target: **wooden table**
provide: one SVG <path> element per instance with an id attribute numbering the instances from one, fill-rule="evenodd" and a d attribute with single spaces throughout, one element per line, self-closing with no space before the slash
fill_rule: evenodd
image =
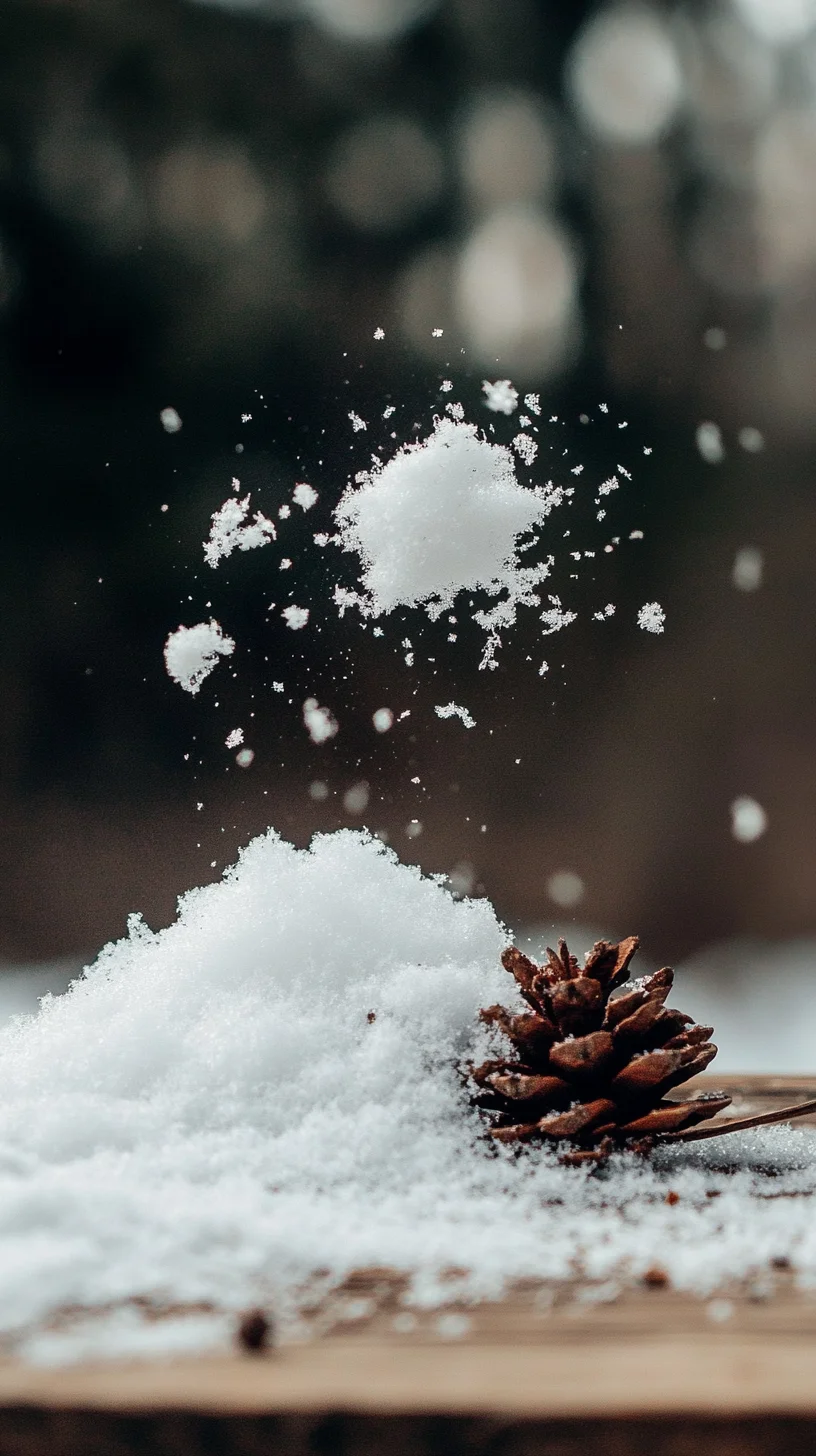
<path id="1" fill-rule="evenodd" d="M 478 1456 L 691 1456 L 810 1456 L 816 1454 L 816 1296 L 798 1291 L 785 1267 L 772 1270 L 772 1284 L 728 1291 L 729 1309 L 660 1286 L 630 1288 L 609 1303 L 589 1296 L 576 1285 L 546 1292 L 538 1285 L 520 1285 L 498 1303 L 424 1314 L 413 1329 L 398 1328 L 400 1279 L 388 1270 L 359 1271 L 320 1313 L 320 1338 L 264 1355 L 96 1365 L 49 1370 L 0 1363 L 0 1456 L 123 1456 L 127 1453 L 236 1456 Z M 759 1110 L 816 1097 L 816 1078 L 720 1078 L 699 1079 L 731 1090 L 737 1112 Z"/>

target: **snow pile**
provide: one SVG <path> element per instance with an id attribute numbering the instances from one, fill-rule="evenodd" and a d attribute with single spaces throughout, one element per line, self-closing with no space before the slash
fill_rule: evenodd
<path id="1" fill-rule="evenodd" d="M 603 1179 L 560 1166 L 548 1151 L 519 1158 L 487 1144 L 456 1069 L 462 1059 L 488 1050 L 488 1032 L 476 1022 L 479 1007 L 513 997 L 498 957 L 508 938 L 487 900 L 459 900 L 366 835 L 344 829 L 298 851 L 272 832 L 252 842 L 222 881 L 184 896 L 175 925 L 155 934 L 135 915 L 126 938 L 109 946 L 65 995 L 0 1030 L 4 1091 L 0 1112 L 0 1330 L 36 1358 L 65 1358 L 67 1350 L 41 1329 L 62 1308 L 113 1308 L 113 1318 L 81 1327 L 81 1354 L 102 1353 L 113 1331 L 118 1352 L 224 1341 L 229 1327 L 222 1314 L 267 1300 L 275 1306 L 285 1338 L 299 1333 L 299 1299 L 319 1268 L 325 1290 L 359 1267 L 390 1266 L 412 1275 L 405 1302 L 425 1306 L 498 1293 L 514 1277 L 632 1279 L 659 1262 L 679 1288 L 708 1292 L 785 1254 L 805 1279 L 816 1279 L 816 1236 L 811 1197 L 767 1197 L 769 1171 L 774 1194 L 816 1192 L 812 1134 L 780 1128 L 733 1137 L 727 1147 L 738 1172 L 718 1173 L 718 1143 L 662 1151 L 652 1164 L 622 1155 Z M 169 1311 L 210 1305 L 213 1317 L 185 1327 L 116 1310 L 136 1297 Z M 443 1271 L 465 1270 L 453 1290 Z M 669 1187 L 681 1196 L 673 1208 L 664 1201 Z"/>
<path id="2" fill-rule="evenodd" d="M 202 682 L 214 669 L 220 656 L 230 656 L 235 648 L 235 641 L 222 632 L 219 622 L 212 620 L 208 623 L 202 622 L 188 628 L 182 625 L 168 636 L 164 650 L 165 663 L 169 676 L 182 687 L 194 695 L 198 693 Z"/>
<path id="3" fill-rule="evenodd" d="M 403 446 L 389 462 L 363 477 L 360 486 L 347 488 L 335 512 L 338 545 L 361 558 L 361 593 L 337 586 L 334 598 L 342 610 L 355 604 L 365 616 L 377 617 L 401 606 L 423 605 L 432 621 L 451 607 L 459 591 L 482 591 L 497 600 L 495 606 L 472 614 L 489 636 L 481 666 L 494 666 L 501 631 L 514 625 L 518 606 L 540 604 L 536 589 L 549 573 L 551 561 L 522 567 L 519 552 L 531 545 L 548 515 L 570 492 L 552 486 L 522 487 L 516 478 L 512 451 L 483 439 L 474 425 L 440 418 L 424 443 Z"/>
<path id="4" fill-rule="evenodd" d="M 229 497 L 212 517 L 210 535 L 204 546 L 205 559 L 211 567 L 215 568 L 221 559 L 228 557 L 235 550 L 246 551 L 259 547 L 276 538 L 275 525 L 258 511 L 252 521 L 247 522 L 250 498 L 249 493 L 241 499 Z"/>

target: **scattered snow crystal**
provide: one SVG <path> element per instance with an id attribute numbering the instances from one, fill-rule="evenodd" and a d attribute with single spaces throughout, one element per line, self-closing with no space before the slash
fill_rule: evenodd
<path id="1" fill-rule="evenodd" d="M 487 408 L 495 412 L 509 415 L 516 409 L 518 402 L 518 392 L 508 378 L 491 383 L 487 380 L 483 381 L 482 389 L 485 396 L 485 403 Z"/>
<path id="2" fill-rule="evenodd" d="M 652 602 L 643 605 L 638 612 L 637 621 L 638 626 L 644 630 L 653 633 L 660 633 L 664 632 L 665 612 L 659 603 Z"/>
<path id="3" fill-rule="evenodd" d="M 367 616 L 377 617 L 401 605 L 424 605 L 432 620 L 451 608 L 458 591 L 483 589 L 492 597 L 504 596 L 493 608 L 472 614 L 489 635 L 488 660 L 499 644 L 499 631 L 513 625 L 518 605 L 539 605 L 535 588 L 548 576 L 550 562 L 522 568 L 519 561 L 520 538 L 536 531 L 565 494 L 552 486 L 529 488 L 518 483 L 511 451 L 482 438 L 474 425 L 439 419 L 432 434 L 421 444 L 404 446 L 383 468 L 374 471 L 359 488 L 348 487 L 335 511 L 339 546 L 360 556 L 362 593 L 336 587 L 335 600 L 342 610 L 354 604 Z"/>
<path id="4" fill-rule="evenodd" d="M 740 796 L 731 804 L 732 826 L 732 836 L 741 843 L 748 843 L 755 841 L 766 831 L 768 824 L 767 814 L 761 805 L 750 796 Z"/>
<path id="5" fill-rule="evenodd" d="M 204 679 L 210 674 L 217 664 L 219 656 L 229 656 L 234 652 L 235 641 L 224 634 L 219 624 L 212 619 L 209 623 L 202 622 L 191 627 L 181 626 L 169 635 L 165 644 L 164 654 L 167 671 L 170 677 L 191 694 L 197 694 Z"/>
<path id="6" fill-rule="evenodd" d="M 258 511 L 251 522 L 245 522 L 249 508 L 250 494 L 240 499 L 229 497 L 213 515 L 209 539 L 204 545 L 205 560 L 215 569 L 221 559 L 228 557 L 235 550 L 246 551 L 259 547 L 276 538 L 275 525 Z"/>
<path id="7" fill-rule="evenodd" d="M 336 735 L 338 731 L 338 724 L 328 708 L 319 706 L 316 698 L 310 697 L 303 703 L 303 721 L 313 742 L 317 744 L 321 744 Z"/>
<path id="8" fill-rule="evenodd" d="M 450 701 L 447 705 L 435 705 L 435 714 L 441 719 L 448 719 L 454 717 L 458 717 L 467 729 L 476 726 L 476 721 L 471 715 L 467 709 Z"/>
<path id="9" fill-rule="evenodd" d="M 308 622 L 310 613 L 309 609 L 294 605 L 290 605 L 282 610 L 282 615 L 286 621 L 291 630 L 300 630 L 305 627 Z"/>
<path id="10" fill-rule="evenodd" d="M 238 727 L 230 731 L 225 741 L 225 746 L 229 749 L 240 746 L 244 740 L 244 733 L 242 728 Z"/>
<path id="11" fill-rule="evenodd" d="M 318 498 L 318 492 L 309 484 L 304 481 L 295 485 L 293 492 L 293 500 L 305 511 L 309 510 L 316 502 Z"/>
<path id="12" fill-rule="evenodd" d="M 348 415 L 349 420 L 351 421 L 354 432 L 365 431 L 367 428 L 366 422 L 355 412 L 351 411 Z"/>

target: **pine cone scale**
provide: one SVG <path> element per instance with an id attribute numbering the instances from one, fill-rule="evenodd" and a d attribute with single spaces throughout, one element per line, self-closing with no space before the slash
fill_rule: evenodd
<path id="1" fill-rule="evenodd" d="M 531 1010 L 515 1013 L 497 1004 L 482 1011 L 479 1017 L 509 1040 L 517 1055 L 496 1058 L 470 1070 L 473 1080 L 483 1091 L 475 1101 L 493 1119 L 492 1136 L 501 1142 L 568 1142 L 604 1157 L 615 1146 L 645 1147 L 650 1136 L 684 1129 L 715 1115 L 731 1101 L 725 1094 L 711 1094 L 678 1102 L 665 1102 L 665 1094 L 706 1067 L 716 1053 L 709 1027 L 696 1025 L 688 1015 L 664 1005 L 673 983 L 673 971 L 665 966 L 619 995 L 611 995 L 629 977 L 629 965 L 639 945 L 636 936 L 617 943 L 598 941 L 581 967 L 562 939 L 540 967 L 513 946 L 504 952 L 502 961 Z"/>

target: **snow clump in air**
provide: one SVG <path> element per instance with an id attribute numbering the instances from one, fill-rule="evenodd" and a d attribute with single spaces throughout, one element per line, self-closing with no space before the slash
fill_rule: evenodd
<path id="1" fill-rule="evenodd" d="M 250 498 L 249 493 L 240 500 L 230 496 L 213 515 L 209 538 L 204 544 L 204 554 L 206 562 L 215 569 L 220 560 L 229 556 L 236 550 L 245 551 L 259 547 L 276 538 L 276 529 L 273 523 L 257 511 L 253 520 L 247 522 Z"/>
<path id="2" fill-rule="evenodd" d="M 296 605 L 290 605 L 282 610 L 282 615 L 286 621 L 289 628 L 294 631 L 303 629 L 307 625 L 309 618 L 310 610 Z"/>
<path id="3" fill-rule="evenodd" d="M 749 796 L 740 796 L 733 801 L 731 808 L 732 823 L 731 828 L 732 835 L 738 842 L 747 843 L 755 841 L 764 834 L 768 826 L 768 818 L 765 810 L 756 800 Z"/>
<path id="4" fill-rule="evenodd" d="M 493 412 L 509 415 L 515 410 L 518 404 L 518 392 L 508 378 L 491 383 L 487 380 L 483 381 L 482 390 L 485 396 L 485 406 Z"/>
<path id="5" fill-rule="evenodd" d="M 318 492 L 309 484 L 305 482 L 300 482 L 295 485 L 293 492 L 293 500 L 305 511 L 309 510 L 316 502 L 318 498 Z"/>
<path id="6" fill-rule="evenodd" d="M 651 633 L 660 633 L 664 632 L 665 616 L 665 611 L 658 602 L 652 602 L 643 605 L 638 612 L 637 623 L 640 628 Z"/>
<path id="7" fill-rule="evenodd" d="M 335 601 L 342 611 L 354 605 L 366 616 L 377 617 L 400 607 L 423 605 L 432 621 L 451 608 L 459 591 L 481 591 L 498 600 L 493 607 L 472 612 L 473 618 L 489 635 L 481 666 L 494 666 L 501 631 L 514 625 L 518 606 L 541 604 L 536 589 L 549 574 L 551 559 L 526 568 L 520 564 L 520 552 L 533 544 L 546 517 L 572 492 L 551 486 L 525 487 L 518 482 L 511 450 L 482 438 L 475 425 L 437 418 L 433 432 L 423 443 L 405 445 L 383 466 L 357 478 L 363 483 L 347 488 L 334 513 L 338 529 L 336 543 L 361 559 L 361 592 L 335 587 Z"/>
<path id="8" fill-rule="evenodd" d="M 164 650 L 165 663 L 169 676 L 184 689 L 194 695 L 199 692 L 201 684 L 217 665 L 220 656 L 230 656 L 235 650 L 235 641 L 225 634 L 217 621 L 212 620 L 187 627 L 182 625 L 168 636 Z"/>
<path id="9" fill-rule="evenodd" d="M 446 705 L 436 705 L 434 710 L 437 716 L 441 719 L 449 719 L 454 717 L 458 717 L 467 729 L 476 726 L 476 721 L 466 708 L 453 702 L 451 702 Z"/>
<path id="10" fill-rule="evenodd" d="M 337 734 L 339 726 L 329 709 L 319 705 L 316 698 L 310 697 L 303 703 L 303 722 L 314 744 L 321 744 Z"/>

